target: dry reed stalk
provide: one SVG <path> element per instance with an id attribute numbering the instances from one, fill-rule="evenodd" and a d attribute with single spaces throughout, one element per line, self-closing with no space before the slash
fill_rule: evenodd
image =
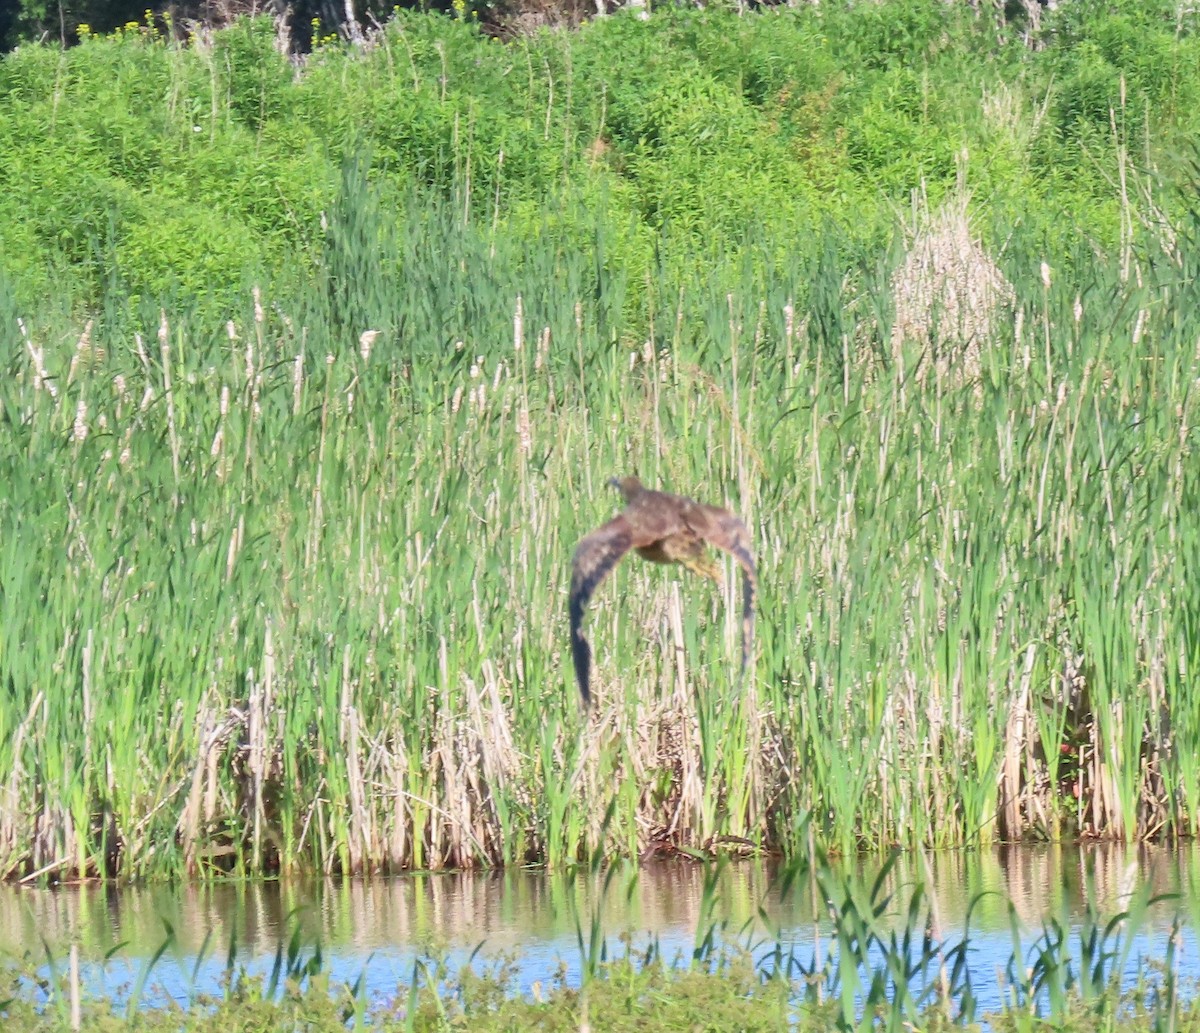
<path id="1" fill-rule="evenodd" d="M 999 777 L 999 810 L 1001 822 L 1001 835 L 1007 840 L 1018 840 L 1023 836 L 1025 813 L 1021 807 L 1023 763 L 1034 723 L 1031 707 L 1031 676 L 1035 647 L 1031 644 L 1027 651 L 1026 676 L 1021 679 L 1016 697 L 1009 705 L 1003 739 L 1003 757 Z"/>
<path id="2" fill-rule="evenodd" d="M 912 242 L 905 260 L 892 282 L 895 311 L 891 345 L 899 382 L 904 382 L 914 372 L 918 384 L 933 376 L 946 387 L 977 381 L 981 371 L 981 349 L 994 338 L 1001 307 L 1013 303 L 1013 289 L 972 232 L 968 212 L 969 195 L 961 187 L 937 212 L 930 214 L 924 194 L 914 200 L 914 224 L 910 231 Z M 916 371 L 904 369 L 904 344 L 914 342 L 923 350 Z"/>
<path id="3" fill-rule="evenodd" d="M 44 349 L 34 343 L 23 320 L 19 317 L 16 322 L 29 354 L 34 373 L 32 384 L 35 391 L 46 390 L 51 398 L 57 398 L 58 390 L 53 378 L 49 374 L 45 365 Z"/>
<path id="4" fill-rule="evenodd" d="M 412 862 L 411 841 L 409 833 L 412 820 L 406 789 L 409 759 L 403 740 L 403 729 L 394 725 L 388 738 L 391 747 L 383 753 L 382 766 L 383 775 L 392 799 L 389 817 L 385 818 L 386 842 L 386 858 L 390 870 L 401 870 Z"/>
<path id="5" fill-rule="evenodd" d="M 678 738 L 679 752 L 677 767 L 679 784 L 677 809 L 668 832 L 673 834 L 681 828 L 693 834 L 702 842 L 706 841 L 711 831 L 703 820 L 705 779 L 701 758 L 700 730 L 692 715 L 693 709 L 686 671 L 686 654 L 682 612 L 682 601 L 678 581 L 672 581 L 666 614 L 673 653 L 674 688 L 671 696 L 673 717 L 682 725 Z"/>
<path id="6" fill-rule="evenodd" d="M 464 673 L 462 678 L 463 686 L 463 697 L 468 713 L 468 721 L 459 723 L 458 732 L 461 777 L 463 782 L 462 817 L 467 820 L 475 840 L 483 842 L 485 846 L 485 856 L 489 858 L 502 856 L 501 832 L 492 795 L 484 776 L 484 758 L 486 749 L 476 724 L 471 718 L 471 712 L 481 710 L 479 690 L 474 680 Z M 486 849 L 489 842 L 494 844 L 494 849 Z"/>
<path id="7" fill-rule="evenodd" d="M 1037 136 L 1048 113 L 1053 96 L 1053 91 L 1048 90 L 1040 104 L 1035 104 L 1031 114 L 1026 112 L 1024 94 L 1002 82 L 985 87 L 981 99 L 981 113 L 989 131 L 1008 138 L 1014 151 L 1023 152 Z"/>
<path id="8" fill-rule="evenodd" d="M 263 818 L 262 807 L 262 773 L 265 749 L 264 739 L 265 735 L 261 691 L 261 686 L 252 667 L 246 672 L 246 683 L 249 688 L 246 723 L 246 764 L 251 783 L 249 804 L 252 841 L 252 857 L 256 868 L 260 860 Z"/>
<path id="9" fill-rule="evenodd" d="M 435 717 L 430 762 L 426 767 L 430 775 L 430 784 L 433 791 L 431 812 L 427 820 L 429 824 L 429 851 L 426 865 L 432 870 L 455 866 L 455 860 L 462 850 L 463 842 L 457 809 L 461 807 L 462 797 L 453 720 L 447 707 L 439 706 Z"/>
<path id="10" fill-rule="evenodd" d="M 176 829 L 177 837 L 184 851 L 185 867 L 193 874 L 197 868 L 196 859 L 200 836 L 205 771 L 207 766 L 207 755 L 213 730 L 213 715 L 207 703 L 201 703 L 197 716 L 197 724 L 199 728 L 199 747 L 191 778 L 191 784 Z"/>
<path id="11" fill-rule="evenodd" d="M 255 868 L 260 869 L 262 860 L 262 844 L 266 822 L 264 787 L 274 759 L 270 742 L 268 720 L 272 712 L 275 693 L 275 657 L 272 622 L 269 617 L 265 624 L 261 679 L 256 677 L 253 667 L 247 670 L 247 683 L 250 687 L 247 711 L 247 768 L 251 779 L 252 855 Z"/>
<path id="12" fill-rule="evenodd" d="M 350 832 L 348 838 L 349 874 L 362 874 L 365 859 L 372 856 L 370 822 L 366 798 L 366 789 L 360 755 L 361 734 L 358 710 L 353 703 L 353 682 L 351 676 L 351 646 L 347 642 L 343 651 L 340 706 L 339 737 L 345 760 L 350 813 Z"/>
<path id="13" fill-rule="evenodd" d="M 180 468 L 180 454 L 181 448 L 177 425 L 174 394 L 171 376 L 170 351 L 170 330 L 165 310 L 160 310 L 160 324 L 158 334 L 163 371 L 163 382 L 167 408 L 168 429 L 172 459 L 172 467 L 176 491 L 174 503 L 179 504 Z"/>
<path id="14" fill-rule="evenodd" d="M 493 661 L 487 658 L 483 662 L 484 690 L 487 700 L 486 708 L 474 680 L 464 677 L 464 695 L 469 723 L 466 730 L 473 742 L 472 752 L 478 756 L 479 764 L 472 773 L 473 794 L 478 801 L 490 804 L 486 815 L 489 827 L 495 830 L 497 841 L 506 831 L 501 826 L 495 800 L 497 794 L 509 792 L 518 774 L 518 757 L 508 713 L 501 698 L 499 674 Z M 486 843 L 488 838 L 482 831 L 483 807 L 477 812 L 475 838 Z M 493 861 L 504 856 L 502 845 L 497 842 L 497 846 L 488 852 Z"/>
<path id="15" fill-rule="evenodd" d="M 31 860 L 35 870 L 21 881 L 31 881 L 41 875 L 71 867 L 77 868 L 86 862 L 75 856 L 74 845 L 76 841 L 74 821 L 69 811 L 61 802 L 54 800 L 43 794 L 41 805 L 35 814 L 33 823 Z"/>
<path id="16" fill-rule="evenodd" d="M 1122 769 L 1118 752 L 1118 743 L 1123 742 L 1125 726 L 1127 720 L 1124 702 L 1117 698 L 1112 705 L 1112 739 L 1105 744 L 1107 756 L 1110 761 L 1107 772 L 1109 779 L 1107 798 L 1108 809 L 1107 820 L 1111 827 L 1111 834 L 1119 840 L 1128 841 L 1137 833 L 1137 814 L 1126 814 L 1119 789 L 1119 777 Z"/>
<path id="17" fill-rule="evenodd" d="M 225 737 L 218 737 L 217 731 L 213 732 L 204 751 L 204 764 L 205 780 L 202 813 L 204 823 L 209 826 L 216 817 L 220 788 L 218 779 L 219 769 L 219 755 L 218 744 L 234 732 L 236 725 L 231 719 L 225 723 Z"/>
<path id="18" fill-rule="evenodd" d="M 293 395 L 292 416 L 299 416 L 301 409 L 304 379 L 303 374 L 303 353 L 296 355 L 293 362 Z"/>
<path id="19" fill-rule="evenodd" d="M 28 809 L 22 805 L 20 789 L 25 783 L 22 753 L 30 727 L 38 711 L 42 709 L 44 701 L 43 691 L 39 690 L 35 693 L 25 717 L 18 726 L 13 736 L 11 750 L 11 767 L 8 779 L 0 796 L 0 849 L 3 853 L 3 862 L 0 866 L 0 873 L 7 877 L 20 862 L 19 854 L 23 852 L 18 842 L 18 832 L 26 827 L 24 818 Z"/>
<path id="20" fill-rule="evenodd" d="M 75 379 L 80 366 L 89 369 L 103 360 L 105 354 L 103 349 L 94 348 L 92 342 L 92 332 L 94 321 L 89 318 L 77 342 L 76 349 L 69 366 L 66 380 L 69 387 Z"/>

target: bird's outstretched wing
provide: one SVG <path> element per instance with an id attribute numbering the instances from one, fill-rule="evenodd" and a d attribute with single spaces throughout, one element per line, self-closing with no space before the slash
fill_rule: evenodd
<path id="1" fill-rule="evenodd" d="M 585 609 L 596 588 L 633 545 L 634 533 L 629 521 L 622 513 L 586 536 L 578 544 L 572 562 L 572 578 L 569 597 L 569 612 L 572 653 L 577 680 L 585 707 L 590 706 L 590 687 L 589 683 L 591 650 L 582 630 Z"/>
<path id="2" fill-rule="evenodd" d="M 743 569 L 742 614 L 742 671 L 748 666 L 753 646 L 755 613 L 758 584 L 756 567 L 751 547 L 750 535 L 746 526 L 736 515 L 724 508 L 694 502 L 683 514 L 684 522 L 698 535 L 714 546 L 731 554 Z"/>

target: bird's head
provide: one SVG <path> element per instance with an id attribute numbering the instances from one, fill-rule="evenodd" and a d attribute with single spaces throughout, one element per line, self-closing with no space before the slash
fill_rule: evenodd
<path id="1" fill-rule="evenodd" d="M 630 502 L 645 489 L 639 478 L 633 475 L 620 478 L 612 478 L 608 483 L 619 491 L 626 503 Z"/>

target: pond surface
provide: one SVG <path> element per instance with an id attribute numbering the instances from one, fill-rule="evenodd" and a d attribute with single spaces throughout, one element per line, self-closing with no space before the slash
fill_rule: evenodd
<path id="1" fill-rule="evenodd" d="M 779 941 L 805 963 L 828 948 L 828 921 L 814 884 L 801 878 L 785 896 L 779 893 L 777 863 L 733 862 L 718 873 L 711 910 L 705 908 L 705 868 L 688 862 L 666 862 L 618 872 L 605 891 L 603 878 L 522 870 L 493 873 L 423 874 L 364 880 L 110 888 L 99 886 L 44 888 L 0 887 L 0 957 L 29 957 L 48 973 L 47 956 L 61 969 L 72 943 L 79 946 L 86 991 L 123 1000 L 143 972 L 148 973 L 143 1001 L 186 1003 L 194 993 L 218 993 L 232 942 L 238 968 L 266 974 L 297 932 L 306 957 L 319 942 L 323 965 L 335 984 L 364 978 L 365 993 L 380 1001 L 405 994 L 416 958 L 439 953 L 456 970 L 480 947 L 476 961 L 515 955 L 515 984 L 526 993 L 561 976 L 577 986 L 581 959 L 576 930 L 587 932 L 595 915 L 606 935 L 610 958 L 655 942 L 666 959 L 690 955 L 696 937 L 716 922 L 725 942 L 751 945 L 757 955 Z M 1018 918 L 1024 951 L 1052 920 L 1077 931 L 1090 900 L 1103 918 L 1116 914 L 1141 892 L 1179 895 L 1149 908 L 1134 930 L 1130 970 L 1163 956 L 1177 911 L 1185 920 L 1177 957 L 1181 977 L 1200 978 L 1200 961 L 1194 931 L 1200 921 L 1200 848 L 1091 846 L 1004 848 L 903 855 L 886 880 L 899 912 L 918 882 L 926 884 L 924 920 L 948 945 L 961 941 L 970 905 L 970 964 L 981 1009 L 997 1008 L 1001 1001 L 1000 976 L 1013 953 L 1012 913 Z M 857 874 L 870 882 L 882 862 L 864 861 Z M 150 960 L 166 942 L 168 948 L 151 967 Z"/>

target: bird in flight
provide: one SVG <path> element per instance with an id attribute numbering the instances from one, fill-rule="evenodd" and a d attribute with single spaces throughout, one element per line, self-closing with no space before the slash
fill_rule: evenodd
<path id="1" fill-rule="evenodd" d="M 729 552 L 743 568 L 742 613 L 742 672 L 748 664 L 753 641 L 757 575 L 748 530 L 742 521 L 727 509 L 701 503 L 685 497 L 647 489 L 635 475 L 609 481 L 622 495 L 627 506 L 623 512 L 580 540 L 573 557 L 569 604 L 571 644 L 575 672 L 585 708 L 590 705 L 590 684 L 591 649 L 582 629 L 584 610 L 597 587 L 630 548 L 652 563 L 680 563 L 687 569 L 721 583 L 720 565 L 706 550 L 707 543 Z"/>

